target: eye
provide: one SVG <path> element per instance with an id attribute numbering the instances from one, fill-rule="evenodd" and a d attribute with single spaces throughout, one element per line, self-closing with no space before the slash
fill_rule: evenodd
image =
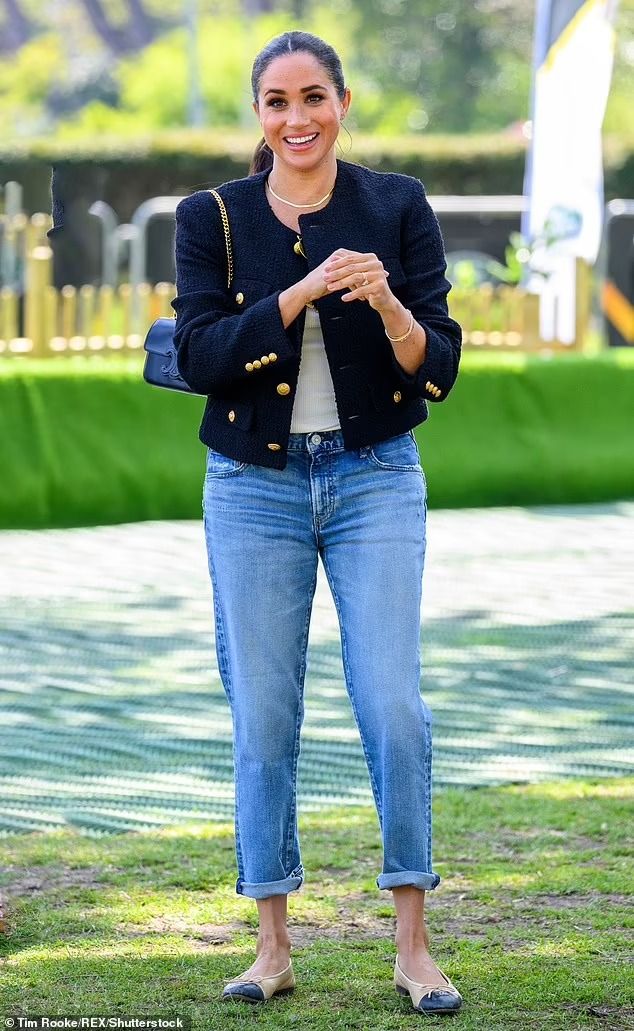
<path id="1" fill-rule="evenodd" d="M 267 105 L 275 108 L 279 105 L 285 103 L 285 99 L 277 97 L 279 98 L 272 98 L 267 101 Z M 324 96 L 320 94 L 309 94 L 306 99 L 310 101 L 322 101 L 324 98 Z"/>

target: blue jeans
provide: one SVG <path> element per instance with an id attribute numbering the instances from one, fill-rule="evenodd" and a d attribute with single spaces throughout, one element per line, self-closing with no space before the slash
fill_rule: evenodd
<path id="1" fill-rule="evenodd" d="M 204 525 L 213 591 L 218 667 L 232 714 L 235 787 L 235 841 L 238 871 L 236 892 L 256 899 L 299 889 L 304 879 L 297 828 L 296 774 L 304 709 L 303 697 L 308 631 L 320 554 L 339 618 L 345 680 L 368 768 L 382 836 L 383 868 L 375 883 L 381 890 L 409 884 L 429 891 L 440 882 L 431 861 L 431 713 L 420 692 L 420 614 L 426 519 L 426 484 L 412 430 L 362 449 L 345 450 L 340 430 L 290 435 L 287 468 L 277 470 L 234 460 L 208 448 L 203 500 Z"/>

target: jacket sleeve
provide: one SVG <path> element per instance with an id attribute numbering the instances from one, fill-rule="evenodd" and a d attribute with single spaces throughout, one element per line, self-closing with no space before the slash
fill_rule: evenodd
<path id="1" fill-rule="evenodd" d="M 427 199 L 423 185 L 419 180 L 413 179 L 413 195 L 404 221 L 401 254 L 401 261 L 407 277 L 409 306 L 415 319 L 425 329 L 427 341 L 426 356 L 422 364 L 414 374 L 407 373 L 399 364 L 392 349 L 393 364 L 402 381 L 428 401 L 443 401 L 449 393 L 457 377 L 461 350 L 462 334 L 460 325 L 449 316 L 446 297 L 452 286 L 445 277 L 446 265 L 443 241 L 438 221 Z"/>
<path id="2" fill-rule="evenodd" d="M 177 295 L 171 303 L 177 314 L 174 337 L 179 373 L 193 390 L 202 394 L 222 393 L 250 375 L 246 364 L 260 358 L 263 350 L 276 353 L 280 361 L 297 356 L 297 326 L 295 322 L 284 328 L 278 302 L 280 289 L 254 302 L 242 311 L 236 310 L 237 304 L 227 287 L 227 259 L 224 233 L 217 203 L 210 193 L 199 193 L 183 199 L 176 208 L 175 259 Z"/>

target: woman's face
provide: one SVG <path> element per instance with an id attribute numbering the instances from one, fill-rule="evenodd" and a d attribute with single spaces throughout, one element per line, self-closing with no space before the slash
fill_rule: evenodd
<path id="1" fill-rule="evenodd" d="M 304 51 L 273 59 L 261 77 L 258 102 L 252 105 L 259 118 L 266 142 L 277 158 L 292 168 L 305 170 L 316 166 L 331 154 L 339 132 L 342 116 L 347 111 L 350 100 L 350 92 L 347 88 L 344 99 L 340 100 L 325 68 L 313 55 Z"/>

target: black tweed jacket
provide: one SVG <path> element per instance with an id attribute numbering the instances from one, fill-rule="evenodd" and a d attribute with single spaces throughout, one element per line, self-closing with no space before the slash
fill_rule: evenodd
<path id="1" fill-rule="evenodd" d="M 340 291 L 316 300 L 345 446 L 353 450 L 404 432 L 428 418 L 427 401 L 444 401 L 457 377 L 461 345 L 461 329 L 448 315 L 446 299 L 449 290 L 441 231 L 419 180 L 403 174 L 378 172 L 339 159 L 335 189 L 325 209 L 298 216 L 306 259 L 293 251 L 298 235 L 276 217 L 265 196 L 266 171 L 219 186 L 229 217 L 234 259 L 234 280 L 227 290 L 227 262 L 222 222 L 217 202 L 209 191 L 197 191 L 177 205 L 175 248 L 177 297 L 171 303 L 177 314 L 175 333 L 178 370 L 193 390 L 208 396 L 198 436 L 203 443 L 236 460 L 281 469 L 285 468 L 293 404 L 299 369 L 305 310 L 285 330 L 278 304 L 279 293 L 299 280 L 339 247 L 377 254 L 390 274 L 389 287 L 427 331 L 426 360 L 413 376 L 404 371 L 396 359 L 379 314 L 363 301 L 342 303 Z"/>

